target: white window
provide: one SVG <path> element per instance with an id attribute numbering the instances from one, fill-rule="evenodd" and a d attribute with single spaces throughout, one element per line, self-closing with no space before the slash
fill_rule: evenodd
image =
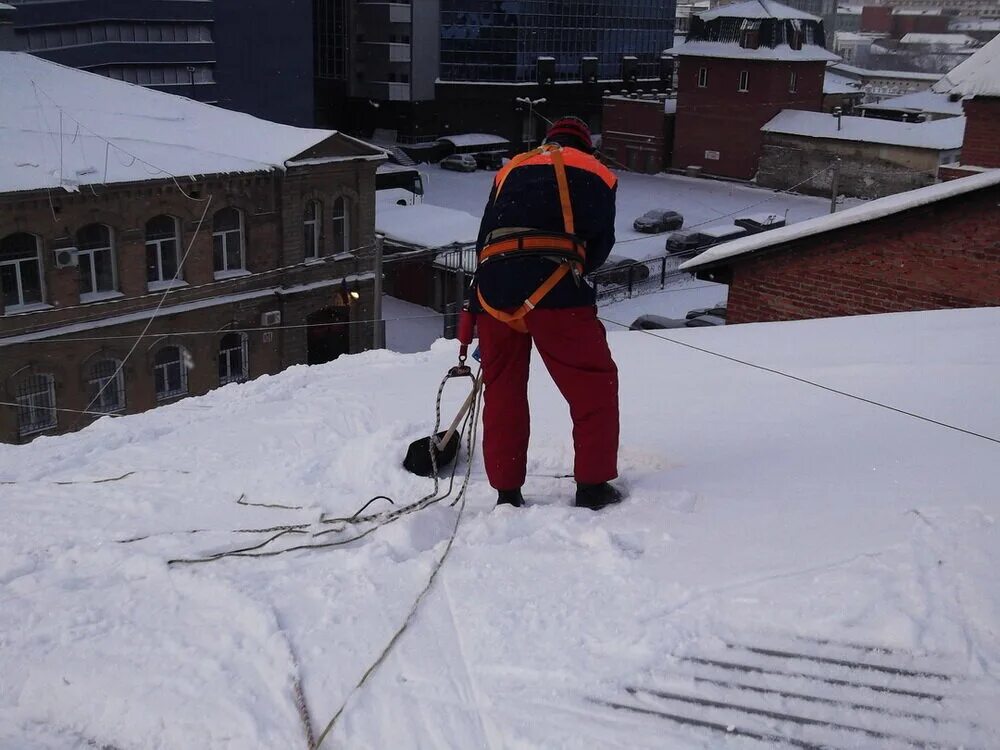
<path id="1" fill-rule="evenodd" d="M 246 334 L 230 333 L 223 336 L 220 345 L 218 364 L 219 384 L 223 385 L 234 382 L 242 382 L 248 378 L 248 343 Z"/>
<path id="2" fill-rule="evenodd" d="M 179 269 L 179 254 L 178 222 L 173 216 L 161 215 L 150 220 L 146 225 L 145 243 L 146 251 L 147 283 L 165 282 L 180 278 Z"/>
<path id="3" fill-rule="evenodd" d="M 116 268 L 111 231 L 105 224 L 91 224 L 80 230 L 77 235 L 77 252 L 79 263 L 81 297 L 101 293 L 115 291 L 117 287 Z"/>
<path id="4" fill-rule="evenodd" d="M 188 354 L 179 346 L 168 346 L 159 351 L 154 360 L 154 373 L 156 396 L 157 400 L 164 400 L 187 393 L 188 385 L 187 366 Z"/>
<path id="5" fill-rule="evenodd" d="M 216 273 L 245 270 L 243 226 L 243 217 L 241 212 L 234 208 L 225 208 L 216 213 L 213 220 L 213 232 L 214 266 Z"/>
<path id="6" fill-rule="evenodd" d="M 789 92 L 794 94 L 797 90 L 797 72 L 793 71 L 790 73 L 789 86 Z"/>
<path id="7" fill-rule="evenodd" d="M 40 304 L 43 300 L 40 242 L 36 236 L 25 233 L 15 233 L 4 238 L 0 243 L 0 290 L 3 308 L 8 310 L 27 305 Z"/>
<path id="8" fill-rule="evenodd" d="M 739 75 L 739 83 L 738 92 L 748 92 L 749 75 L 748 71 L 741 71 Z"/>
<path id="9" fill-rule="evenodd" d="M 698 88 L 707 88 L 708 78 L 708 72 L 706 67 L 700 67 L 698 74 Z"/>
<path id="10" fill-rule="evenodd" d="M 20 436 L 30 435 L 56 426 L 56 421 L 54 379 L 52 375 L 46 374 L 34 374 L 25 378 L 17 388 L 16 399 L 18 406 L 18 427 Z"/>
<path id="11" fill-rule="evenodd" d="M 304 213 L 304 238 L 305 258 L 319 258 L 321 255 L 321 224 L 322 210 L 321 205 L 318 201 L 307 201 Z"/>
<path id="12" fill-rule="evenodd" d="M 334 202 L 332 219 L 333 241 L 333 249 L 335 254 L 350 252 L 350 207 L 349 202 L 345 197 L 340 197 Z"/>
<path id="13" fill-rule="evenodd" d="M 119 359 L 104 359 L 95 363 L 90 370 L 88 380 L 90 392 L 89 398 L 91 406 L 87 410 L 107 414 L 122 411 L 125 407 L 125 389 L 124 370 Z"/>

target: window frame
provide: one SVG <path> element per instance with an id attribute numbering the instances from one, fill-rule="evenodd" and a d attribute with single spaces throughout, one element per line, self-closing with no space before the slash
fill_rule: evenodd
<path id="1" fill-rule="evenodd" d="M 168 214 L 160 214 L 147 221 L 145 227 L 145 244 L 147 261 L 146 265 L 147 273 L 147 287 L 182 280 L 182 272 L 180 252 L 181 245 L 180 238 L 180 221 L 175 217 Z M 173 220 L 173 235 L 169 237 L 155 237 L 151 239 L 149 228 L 151 223 L 163 217 Z M 163 267 L 163 259 L 164 243 L 173 242 L 174 265 L 176 269 L 174 275 L 169 278 L 165 277 Z M 156 253 L 156 270 L 158 279 L 150 279 L 150 271 L 149 254 L 151 250 Z"/>
<path id="2" fill-rule="evenodd" d="M 351 222 L 350 218 L 352 200 L 346 196 L 342 195 L 334 199 L 332 213 L 332 230 L 334 255 L 346 254 L 351 252 Z M 342 212 L 338 215 L 337 206 L 342 206 Z"/>
<path id="3" fill-rule="evenodd" d="M 114 414 L 124 411 L 126 407 L 126 397 L 124 367 L 121 360 L 113 357 L 103 357 L 92 364 L 88 371 L 87 382 L 90 389 L 90 405 L 87 410 L 104 414 Z M 97 368 L 106 363 L 111 363 L 112 371 L 108 374 L 100 374 L 96 372 Z M 114 405 L 105 404 L 108 394 L 114 394 L 116 398 Z M 114 381 L 110 386 L 105 384 Z"/>
<path id="4" fill-rule="evenodd" d="M 14 232 L 0 239 L 0 269 L 13 266 L 18 302 L 9 305 L 0 295 L 0 304 L 4 312 L 14 312 L 45 304 L 46 294 L 44 268 L 42 257 L 42 245 L 41 240 L 38 236 L 28 232 Z M 30 302 L 25 301 L 25 296 L 22 264 L 31 263 L 33 258 L 27 256 L 20 258 L 4 259 L 2 253 L 3 242 L 20 235 L 32 238 L 35 245 L 35 255 L 34 259 L 38 280 L 38 300 Z"/>
<path id="5" fill-rule="evenodd" d="M 101 223 L 93 223 L 83 227 L 76 233 L 77 245 L 75 253 L 80 269 L 80 296 L 81 302 L 101 298 L 106 295 L 118 292 L 118 276 L 115 247 L 115 237 L 113 229 L 109 225 Z M 107 245 L 98 247 L 84 247 L 80 240 L 81 234 L 92 226 L 101 227 L 107 232 Z M 97 253 L 107 253 L 111 272 L 111 287 L 107 289 L 98 289 L 97 258 Z M 85 278 L 82 268 L 84 263 L 89 266 L 91 287 L 89 291 L 85 291 L 83 285 Z"/>
<path id="6" fill-rule="evenodd" d="M 232 383 L 246 382 L 249 378 L 248 343 L 248 336 L 244 333 L 230 332 L 223 335 L 220 340 L 218 356 L 219 374 L 219 385 L 223 386 Z M 238 352 L 242 366 L 241 370 L 238 375 L 233 376 L 232 357 L 233 352 Z M 226 340 L 233 336 L 238 341 L 237 345 L 224 348 Z M 225 362 L 225 375 L 223 375 L 223 362 Z"/>
<path id="7" fill-rule="evenodd" d="M 218 210 L 213 217 L 213 267 L 216 278 L 242 274 L 247 271 L 244 211 L 232 206 Z M 235 212 L 238 218 L 238 228 L 221 230 L 215 229 L 219 214 L 229 211 Z M 240 263 L 238 267 L 229 267 L 230 236 L 235 236 L 239 243 L 239 259 Z M 218 266 L 219 254 L 216 247 L 216 239 L 221 240 L 221 256 L 223 263 L 222 269 Z"/>
<path id="8" fill-rule="evenodd" d="M 741 70 L 739 74 L 738 84 L 737 93 L 747 93 L 749 90 L 749 70 Z"/>
<path id="9" fill-rule="evenodd" d="M 56 427 L 58 423 L 56 407 L 55 386 L 55 377 L 49 373 L 32 373 L 25 376 L 17 388 L 15 396 L 18 412 L 17 416 L 19 437 L 25 437 L 43 432 Z M 46 384 L 44 389 L 30 390 L 30 384 L 36 384 L 40 380 L 44 380 Z M 47 415 L 40 421 L 35 413 L 41 411 Z M 39 403 L 39 397 L 45 399 L 48 403 Z M 26 414 L 32 416 L 30 421 L 25 420 Z"/>
<path id="10" fill-rule="evenodd" d="M 304 259 L 309 260 L 315 260 L 322 257 L 323 243 L 322 223 L 323 213 L 322 203 L 314 199 L 306 201 L 306 210 L 303 221 L 304 241 Z M 313 250 L 312 254 L 307 250 L 311 240 Z M 307 212 L 312 208 L 312 218 Z"/>
<path id="11" fill-rule="evenodd" d="M 160 348 L 153 357 L 153 365 L 154 386 L 157 403 L 162 402 L 188 394 L 188 369 L 186 364 L 187 352 L 185 348 L 177 344 L 169 344 Z M 176 364 L 178 368 L 177 376 L 178 382 L 174 388 L 167 387 L 161 392 L 158 382 L 158 371 L 162 370 L 162 377 L 165 387 L 170 385 L 170 374 L 168 369 Z M 157 362 L 163 354 L 172 349 L 177 351 L 177 361 Z"/>
<path id="12" fill-rule="evenodd" d="M 697 84 L 698 88 L 708 88 L 708 68 L 704 66 L 699 68 L 697 80 Z"/>
<path id="13" fill-rule="evenodd" d="M 797 71 L 792 70 L 794 71 L 790 71 L 789 86 L 789 93 L 797 93 Z"/>

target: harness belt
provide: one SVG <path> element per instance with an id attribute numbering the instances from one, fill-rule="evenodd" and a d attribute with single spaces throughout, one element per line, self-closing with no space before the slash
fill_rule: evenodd
<path id="1" fill-rule="evenodd" d="M 507 173 L 524 161 L 536 155 L 545 153 L 550 155 L 555 173 L 564 227 L 563 234 L 538 231 L 528 231 L 487 244 L 479 254 L 480 267 L 491 260 L 495 262 L 508 258 L 535 255 L 545 257 L 558 263 L 557 268 L 517 309 L 510 313 L 495 308 L 487 303 L 481 291 L 477 288 L 477 298 L 484 311 L 499 321 L 522 333 L 527 333 L 527 327 L 523 319 L 571 270 L 579 276 L 583 273 L 586 256 L 585 244 L 574 236 L 574 220 L 565 166 L 561 148 L 558 144 L 548 144 L 513 158 Z M 505 174 L 498 185 L 497 196 L 502 188 Z"/>

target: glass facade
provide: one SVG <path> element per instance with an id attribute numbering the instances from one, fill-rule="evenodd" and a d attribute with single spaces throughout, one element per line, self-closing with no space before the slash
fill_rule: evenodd
<path id="1" fill-rule="evenodd" d="M 447 81 L 530 82 L 536 81 L 536 62 L 539 57 L 554 58 L 556 80 L 581 80 L 581 59 L 586 56 L 598 57 L 598 77 L 602 79 L 621 79 L 621 57 L 636 56 L 638 78 L 658 78 L 660 53 L 672 46 L 675 17 L 675 0 L 440 0 L 440 57 L 441 79 Z"/>

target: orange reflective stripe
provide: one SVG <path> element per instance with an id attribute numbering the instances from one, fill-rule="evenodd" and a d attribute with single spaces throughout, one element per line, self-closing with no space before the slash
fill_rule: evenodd
<path id="1" fill-rule="evenodd" d="M 526 161 L 542 152 L 543 146 L 530 151 L 514 156 L 506 166 L 502 168 L 495 179 L 496 193 L 498 195 L 511 171 Z"/>
<path id="2" fill-rule="evenodd" d="M 574 234 L 575 228 L 571 200 L 562 148 L 556 148 L 550 152 L 555 172 L 564 226 L 564 231 L 568 234 Z"/>
<path id="3" fill-rule="evenodd" d="M 567 148 L 562 150 L 564 162 L 567 166 L 587 171 L 599 177 L 609 188 L 613 188 L 617 183 L 617 179 L 612 172 L 594 157 L 572 148 Z M 517 155 L 499 172 L 495 181 L 498 191 L 508 176 L 511 170 L 519 166 L 533 166 L 551 164 L 551 157 L 545 146 L 536 149 Z"/>
<path id="4" fill-rule="evenodd" d="M 548 250 L 573 252 L 585 261 L 585 251 L 581 244 L 565 237 L 530 236 L 517 239 L 507 239 L 487 244 L 481 252 L 479 258 L 481 262 L 495 255 L 520 250 Z"/>
<path id="5" fill-rule="evenodd" d="M 569 265 L 564 263 L 560 265 L 540 287 L 518 308 L 512 313 L 507 313 L 491 306 L 487 303 L 481 291 L 477 289 L 477 297 L 484 311 L 499 321 L 504 323 L 521 332 L 526 333 L 527 329 L 522 319 L 556 286 L 569 271 Z"/>

